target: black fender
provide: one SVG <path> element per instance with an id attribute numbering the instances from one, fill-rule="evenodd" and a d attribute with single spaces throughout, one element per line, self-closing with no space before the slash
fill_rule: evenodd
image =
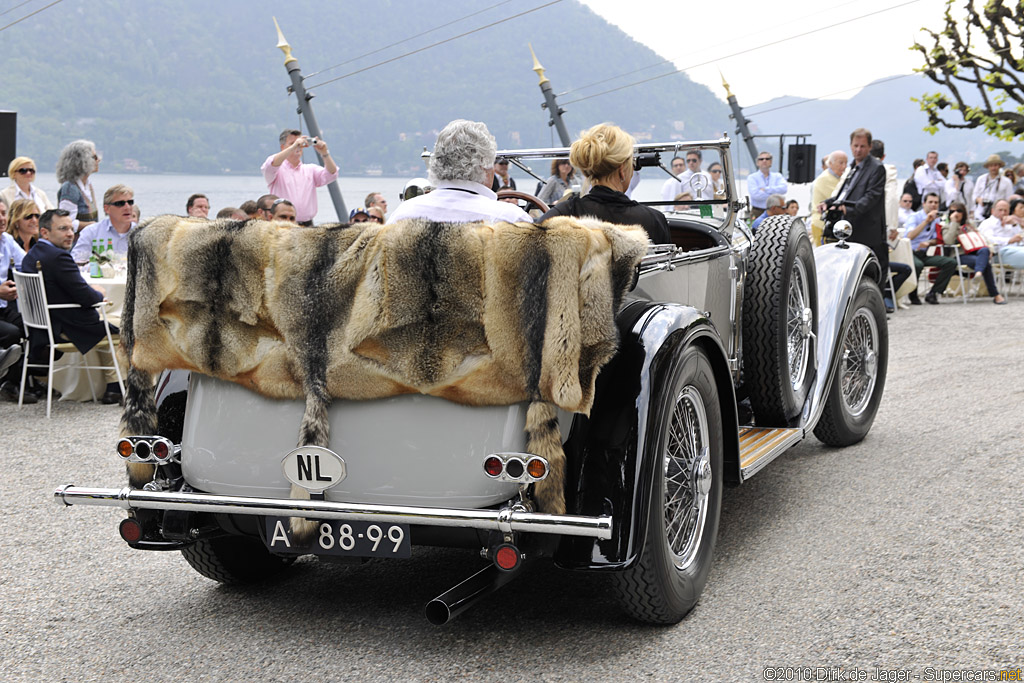
<path id="1" fill-rule="evenodd" d="M 160 375 L 156 383 L 154 397 L 157 415 L 158 431 L 161 435 L 171 439 L 176 445 L 181 443 L 184 424 L 185 409 L 187 402 L 189 388 L 190 372 L 185 370 L 165 370 Z"/>
<path id="2" fill-rule="evenodd" d="M 610 514 L 613 518 L 611 539 L 601 540 L 579 537 L 561 537 L 553 557 L 560 568 L 616 571 L 629 567 L 635 560 L 647 534 L 647 509 L 656 465 L 653 458 L 645 455 L 646 426 L 653 388 L 667 370 L 671 358 L 683 348 L 699 344 L 710 359 L 719 391 L 725 444 L 723 466 L 726 485 L 739 484 L 739 442 L 735 394 L 725 349 L 710 319 L 704 313 L 684 304 L 634 302 L 621 311 L 617 318 L 621 345 L 615 357 L 603 368 L 598 376 L 594 404 L 589 417 L 577 415 L 564 447 L 567 459 L 566 505 L 568 514 L 593 515 Z"/>

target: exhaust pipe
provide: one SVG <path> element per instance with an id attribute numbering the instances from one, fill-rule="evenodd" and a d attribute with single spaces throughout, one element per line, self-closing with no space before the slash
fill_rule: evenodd
<path id="1" fill-rule="evenodd" d="M 519 571 L 506 571 L 499 569 L 495 564 L 490 564 L 459 584 L 427 603 L 425 610 L 426 617 L 432 625 L 442 625 L 448 622 L 470 607 L 479 599 L 489 594 L 509 582 L 518 575 Z"/>

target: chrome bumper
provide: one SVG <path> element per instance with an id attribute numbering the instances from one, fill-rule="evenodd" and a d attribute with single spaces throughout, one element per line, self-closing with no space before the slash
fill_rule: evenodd
<path id="1" fill-rule="evenodd" d="M 510 506 L 496 510 L 453 509 L 349 503 L 328 501 L 230 496 L 212 494 L 147 491 L 127 487 L 120 489 L 89 488 L 66 485 L 55 489 L 54 496 L 57 502 L 69 506 L 75 504 L 117 507 L 125 509 L 149 509 L 249 515 L 307 517 L 318 519 L 361 520 L 370 522 L 481 529 L 503 532 L 541 533 L 607 539 L 611 537 L 612 518 L 608 516 L 593 517 L 529 512 Z"/>

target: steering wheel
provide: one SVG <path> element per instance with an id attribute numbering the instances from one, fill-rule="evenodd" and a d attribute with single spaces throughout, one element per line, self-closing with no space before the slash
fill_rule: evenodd
<path id="1" fill-rule="evenodd" d="M 502 189 L 497 194 L 499 200 L 507 198 L 512 198 L 525 201 L 527 202 L 527 211 L 529 211 L 531 205 L 539 209 L 542 214 L 547 212 L 550 207 L 544 202 L 535 196 L 524 192 L 508 189 Z"/>

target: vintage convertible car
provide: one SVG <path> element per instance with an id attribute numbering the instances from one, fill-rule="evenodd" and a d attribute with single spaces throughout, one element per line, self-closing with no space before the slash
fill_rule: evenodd
<path id="1" fill-rule="evenodd" d="M 716 160 L 724 168 L 724 184 L 711 194 L 695 184 L 691 198 L 667 211 L 673 244 L 649 246 L 631 290 L 615 314 L 619 351 L 599 372 L 590 415 L 562 413 L 559 422 L 565 458 L 565 514 L 539 512 L 533 498 L 534 487 L 548 475 L 550 462 L 526 451 L 523 427 L 527 405 L 467 406 L 431 396 L 405 395 L 366 401 L 335 401 L 330 408 L 331 439 L 327 447 L 295 447 L 295 431 L 304 414 L 302 401 L 272 399 L 197 372 L 165 372 L 156 384 L 157 434 L 128 435 L 117 443 L 118 456 L 131 463 L 155 463 L 153 479 L 143 486 L 107 489 L 63 486 L 54 492 L 58 503 L 118 506 L 129 511 L 119 533 L 133 549 L 180 551 L 195 571 L 222 583 L 254 583 L 286 570 L 298 555 L 407 558 L 420 546 L 453 546 L 481 552 L 485 567 L 426 605 L 426 616 L 442 624 L 483 595 L 514 578 L 523 563 L 543 558 L 561 569 L 605 572 L 625 611 L 641 621 L 674 624 L 695 606 L 705 585 L 715 546 L 723 487 L 740 485 L 811 432 L 826 445 L 843 446 L 863 440 L 873 423 L 886 378 L 887 333 L 878 262 L 867 248 L 842 241 L 813 249 L 802 221 L 786 215 L 766 219 L 755 236 L 737 214 L 742 208 L 732 177 L 728 140 L 636 145 L 637 165 L 664 167 L 659 156 L 701 150 L 706 167 Z M 523 169 L 530 161 L 568 155 L 566 149 L 501 151 Z M 305 544 L 294 535 L 287 519 L 298 516 L 317 520 L 316 534 Z M 288 497 L 292 483 L 310 492 L 310 501 Z"/>

